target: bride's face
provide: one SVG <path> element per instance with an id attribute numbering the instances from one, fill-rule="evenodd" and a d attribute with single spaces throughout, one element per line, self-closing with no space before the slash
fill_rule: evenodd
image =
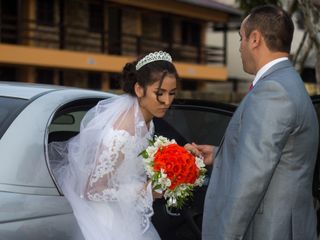
<path id="1" fill-rule="evenodd" d="M 176 92 L 176 87 L 177 81 L 174 75 L 168 74 L 163 80 L 162 85 L 160 80 L 155 82 L 147 87 L 145 93 L 142 88 L 143 87 L 137 86 L 140 88 L 138 96 L 139 100 L 140 107 L 143 115 L 146 122 L 149 122 L 154 117 L 160 118 L 163 117 L 174 99 Z"/>

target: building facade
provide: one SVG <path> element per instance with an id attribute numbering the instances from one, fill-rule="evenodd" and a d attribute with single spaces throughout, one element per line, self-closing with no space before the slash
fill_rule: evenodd
<path id="1" fill-rule="evenodd" d="M 214 1 L 206 0 L 195 1 L 189 0 L 91 0 L 0 0 L 0 81 L 11 81 L 45 83 L 72 86 L 110 91 L 119 89 L 119 75 L 125 63 L 149 52 L 161 50 L 168 51 L 172 56 L 181 78 L 181 90 L 195 91 L 206 87 L 206 83 L 210 82 L 227 81 L 226 38 L 222 46 L 215 46 L 214 42 L 206 45 L 206 35 L 212 24 L 226 26 L 231 19 L 239 17 L 241 13 L 236 9 Z"/>

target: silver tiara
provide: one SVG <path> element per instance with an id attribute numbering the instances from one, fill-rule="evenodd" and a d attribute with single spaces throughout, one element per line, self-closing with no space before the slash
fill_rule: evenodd
<path id="1" fill-rule="evenodd" d="M 159 61 L 160 60 L 165 61 L 172 62 L 172 58 L 171 58 L 170 54 L 167 53 L 162 51 L 160 51 L 156 52 L 150 53 L 140 60 L 138 62 L 136 65 L 136 70 L 138 70 L 145 65 L 155 61 Z"/>

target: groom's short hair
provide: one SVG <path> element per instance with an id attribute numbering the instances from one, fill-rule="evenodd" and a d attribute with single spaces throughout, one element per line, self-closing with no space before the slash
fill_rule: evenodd
<path id="1" fill-rule="evenodd" d="M 246 20 L 245 26 L 245 34 L 248 39 L 253 30 L 258 30 L 262 35 L 270 51 L 277 51 L 290 53 L 292 38 L 293 38 L 294 26 L 291 18 L 286 11 L 274 5 L 264 5 L 253 8 L 250 12 Z"/>

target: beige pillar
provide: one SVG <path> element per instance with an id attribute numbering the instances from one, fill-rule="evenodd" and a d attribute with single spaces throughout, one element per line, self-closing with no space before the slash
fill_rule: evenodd
<path id="1" fill-rule="evenodd" d="M 24 11 L 23 12 L 23 18 L 27 20 L 24 22 L 26 30 L 28 30 L 24 32 L 24 36 L 28 39 L 22 42 L 22 44 L 27 44 L 25 45 L 33 46 L 35 45 L 33 40 L 30 39 L 34 38 L 35 34 L 34 30 L 31 30 L 36 28 L 36 0 L 26 0 L 24 1 L 23 2 L 24 6 L 23 7 Z"/>

